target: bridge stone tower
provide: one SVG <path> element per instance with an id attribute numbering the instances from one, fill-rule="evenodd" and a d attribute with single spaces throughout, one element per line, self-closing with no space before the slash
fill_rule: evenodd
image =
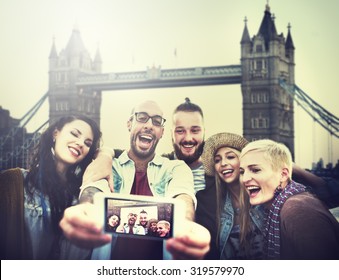
<path id="1" fill-rule="evenodd" d="M 91 87 L 82 88 L 77 86 L 78 77 L 86 75 L 94 75 L 102 72 L 102 61 L 98 49 L 93 62 L 82 41 L 79 30 L 74 28 L 66 48 L 61 51 L 59 55 L 57 53 L 54 40 L 53 42 L 49 57 L 49 119 L 51 123 L 63 115 L 74 114 L 82 114 L 92 118 L 100 125 L 101 92 L 90 88 Z"/>
<path id="2" fill-rule="evenodd" d="M 293 99 L 279 84 L 279 79 L 284 79 L 287 84 L 294 84 L 294 50 L 295 50 L 290 32 L 290 26 L 289 26 L 286 40 L 282 34 L 278 35 L 276 29 L 274 19 L 270 11 L 270 7 L 266 4 L 266 9 L 258 33 L 251 39 L 249 33 L 246 19 L 241 41 L 241 57 L 242 79 L 241 87 L 243 98 L 243 131 L 244 137 L 250 141 L 267 138 L 284 143 L 291 151 L 294 157 L 294 114 Z"/>

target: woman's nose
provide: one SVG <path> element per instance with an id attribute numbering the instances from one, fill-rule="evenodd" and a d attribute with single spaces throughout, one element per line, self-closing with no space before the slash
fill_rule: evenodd
<path id="1" fill-rule="evenodd" d="M 84 144 L 82 140 L 80 139 L 79 138 L 76 142 L 76 145 L 80 147 L 82 147 Z"/>
<path id="2" fill-rule="evenodd" d="M 228 163 L 227 159 L 222 159 L 221 164 L 222 166 L 226 166 Z"/>
<path id="3" fill-rule="evenodd" d="M 252 179 L 249 173 L 250 172 L 246 172 L 244 171 L 241 176 L 241 179 L 243 183 L 245 183 L 251 180 Z"/>

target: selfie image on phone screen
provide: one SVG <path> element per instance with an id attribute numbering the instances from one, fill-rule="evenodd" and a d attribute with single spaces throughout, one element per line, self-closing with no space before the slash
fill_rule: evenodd
<path id="1" fill-rule="evenodd" d="M 160 202 L 150 202 L 138 200 L 132 200 L 108 197 L 109 198 L 105 198 L 105 218 L 106 216 L 105 231 L 107 232 L 121 235 L 125 235 L 129 237 L 165 239 L 173 237 L 173 216 L 174 206 L 172 203 Z"/>

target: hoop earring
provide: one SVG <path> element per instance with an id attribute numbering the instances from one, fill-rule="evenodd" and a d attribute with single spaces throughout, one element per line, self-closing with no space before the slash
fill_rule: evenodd
<path id="1" fill-rule="evenodd" d="M 82 171 L 80 166 L 79 165 L 75 168 L 74 172 L 75 176 L 79 176 L 81 172 Z"/>
<path id="2" fill-rule="evenodd" d="M 53 146 L 51 147 L 51 151 L 53 159 L 55 159 L 55 152 L 54 148 L 55 142 L 56 141 L 54 137 L 53 142 Z"/>

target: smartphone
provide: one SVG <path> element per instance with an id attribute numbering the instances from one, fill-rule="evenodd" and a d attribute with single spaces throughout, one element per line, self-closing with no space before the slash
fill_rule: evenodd
<path id="1" fill-rule="evenodd" d="M 133 195 L 129 195 L 114 193 L 108 195 L 103 193 L 97 193 L 94 197 L 94 204 L 98 210 L 96 213 L 102 223 L 104 232 L 129 238 L 154 239 L 166 239 L 171 238 L 177 235 L 183 227 L 185 212 L 185 203 L 179 199 Z"/>

